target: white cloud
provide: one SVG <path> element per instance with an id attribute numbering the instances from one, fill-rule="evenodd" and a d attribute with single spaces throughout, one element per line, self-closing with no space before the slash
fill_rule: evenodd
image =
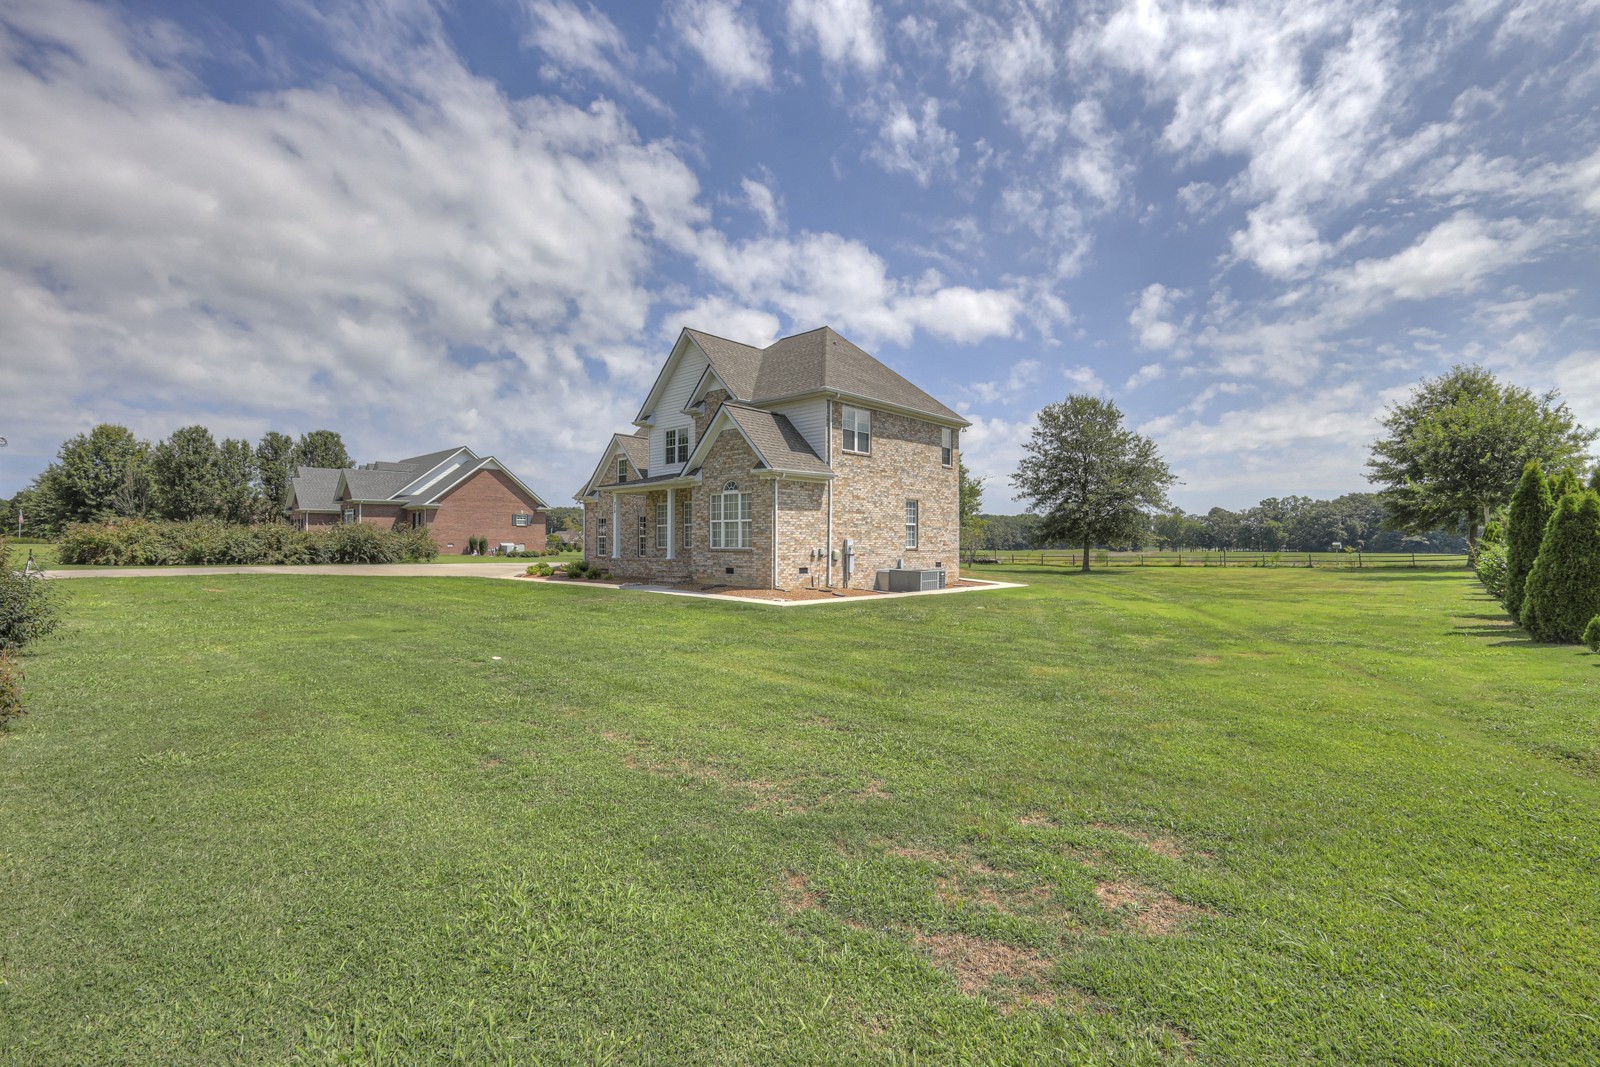
<path id="1" fill-rule="evenodd" d="M 1061 372 L 1063 377 L 1079 390 L 1092 394 L 1106 394 L 1108 391 L 1105 383 L 1091 367 L 1086 366 L 1064 367 Z"/>
<path id="2" fill-rule="evenodd" d="M 968 387 L 977 399 L 985 403 L 1008 402 L 1021 398 L 1023 394 L 1040 382 L 1043 364 L 1037 359 L 1027 359 L 1018 361 L 1012 365 L 1004 382 L 992 381 L 971 383 Z"/>
<path id="3" fill-rule="evenodd" d="M 741 187 L 745 194 L 751 210 L 761 219 L 768 230 L 777 230 L 782 228 L 782 206 L 778 197 L 767 184 L 747 178 L 741 180 Z"/>
<path id="4" fill-rule="evenodd" d="M 867 151 L 867 156 L 888 172 L 909 174 L 919 185 L 926 187 L 938 173 L 952 170 L 956 165 L 960 154 L 955 135 L 939 123 L 940 106 L 937 100 L 927 96 L 915 111 L 909 110 L 903 102 L 896 100 L 882 114 L 877 138 Z"/>
<path id="5" fill-rule="evenodd" d="M 1037 415 L 1031 415 L 1024 421 L 990 417 L 964 410 L 963 414 L 972 424 L 961 432 L 961 459 L 974 476 L 986 479 L 982 506 L 984 511 L 993 514 L 1015 513 L 1024 506 L 1015 499 L 1009 479 L 1016 470 L 1024 453 L 1024 445 L 1031 438 Z"/>
<path id="6" fill-rule="evenodd" d="M 706 297 L 687 307 L 670 312 L 663 318 L 660 336 L 669 345 L 685 327 L 699 330 L 757 347 L 766 347 L 782 336 L 782 324 L 777 316 L 768 312 L 740 305 L 721 297 Z"/>
<path id="7" fill-rule="evenodd" d="M 1485 220 L 1470 212 L 1461 212 L 1425 233 L 1415 244 L 1387 258 L 1361 260 L 1331 276 L 1333 283 L 1349 299 L 1361 304 L 1373 300 L 1421 300 L 1452 293 L 1467 292 L 1477 288 L 1487 276 L 1510 265 L 1523 262 L 1533 254 L 1546 236 L 1540 228 L 1523 225 L 1518 219 Z"/>
<path id="8" fill-rule="evenodd" d="M 730 90 L 771 86 L 771 47 L 753 20 L 741 12 L 738 0 L 683 0 L 672 9 L 672 23 L 688 46 L 693 49 L 716 78 Z"/>
<path id="9" fill-rule="evenodd" d="M 1124 391 L 1132 391 L 1148 383 L 1161 379 L 1165 376 L 1165 367 L 1159 363 L 1150 363 L 1142 366 L 1132 375 L 1128 378 L 1124 386 Z"/>
<path id="10" fill-rule="evenodd" d="M 865 73 L 874 73 L 883 65 L 885 57 L 877 10 L 870 0 L 788 0 L 788 23 L 791 40 L 796 49 L 814 43 L 826 64 L 836 67 L 850 65 Z"/>
<path id="11" fill-rule="evenodd" d="M 1172 348 L 1179 338 L 1179 326 L 1167 320 L 1172 314 L 1176 300 L 1184 298 L 1186 293 L 1171 289 L 1159 283 L 1153 283 L 1143 290 L 1138 304 L 1130 314 L 1128 320 L 1136 331 L 1141 347 L 1153 350 L 1162 350 Z"/>
<path id="12" fill-rule="evenodd" d="M 108 419 L 155 438 L 200 416 L 221 433 L 254 437 L 267 429 L 340 428 L 361 458 L 415 452 L 419 426 L 431 441 L 469 440 L 528 473 L 536 488 L 560 500 L 570 488 L 546 473 L 588 464 L 590 450 L 626 419 L 663 355 L 653 309 L 675 304 L 668 320 L 768 340 L 783 321 L 834 325 L 864 344 L 910 343 L 919 332 L 962 343 L 1016 333 L 1024 302 L 1015 290 L 950 285 L 936 274 L 897 278 L 865 243 L 822 232 L 733 244 L 711 227 L 698 180 L 670 142 L 644 140 L 613 103 L 581 107 L 541 97 L 512 100 L 461 65 L 426 7 L 393 24 L 326 24 L 331 39 L 383 92 L 354 89 L 348 79 L 221 100 L 201 95 L 171 47 L 154 57 L 132 42 L 149 39 L 108 7 L 55 0 L 10 6 L 0 18 L 0 205 L 0 394 L 27 397 L 42 416 L 22 432 L 7 426 L 16 458 L 50 452 L 63 437 Z M 580 70 L 618 70 L 618 38 L 579 7 L 541 4 L 540 42 Z M 664 250 L 682 255 L 714 283 L 686 298 L 659 293 L 652 263 Z M 766 221 L 781 224 L 781 204 L 753 180 L 743 190 Z"/>

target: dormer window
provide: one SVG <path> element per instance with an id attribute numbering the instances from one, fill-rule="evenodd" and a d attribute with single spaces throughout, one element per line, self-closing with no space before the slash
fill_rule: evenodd
<path id="1" fill-rule="evenodd" d="M 690 453 L 689 431 L 685 429 L 667 429 L 665 433 L 665 462 L 669 464 L 681 464 L 686 463 Z"/>
<path id="2" fill-rule="evenodd" d="M 617 483 L 624 483 L 628 481 L 628 466 L 626 458 L 620 456 L 617 461 Z"/>

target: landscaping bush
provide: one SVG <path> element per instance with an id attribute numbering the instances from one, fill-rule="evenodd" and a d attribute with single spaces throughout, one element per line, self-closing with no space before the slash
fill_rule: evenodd
<path id="1" fill-rule="evenodd" d="M 10 651 L 0 649 L 0 729 L 5 729 L 10 720 L 26 714 L 23 698 L 23 673 L 19 663 Z"/>
<path id="2" fill-rule="evenodd" d="M 1537 558 L 1527 580 L 1522 607 L 1522 625 L 1539 640 L 1568 644 L 1579 642 L 1589 621 L 1600 612 L 1600 497 L 1593 489 L 1562 496 L 1547 526 Z"/>
<path id="3" fill-rule="evenodd" d="M 567 563 L 564 569 L 565 575 L 569 578 L 582 578 L 590 568 L 589 562 L 583 560 L 578 560 Z"/>
<path id="4" fill-rule="evenodd" d="M 1527 580 L 1538 555 L 1545 528 L 1555 507 L 1549 484 L 1537 462 L 1529 462 L 1511 502 L 1506 532 L 1499 592 L 1490 587 L 1490 592 L 1499 597 L 1513 619 L 1519 619 Z M 1480 565 L 1479 576 L 1483 578 L 1483 569 Z"/>
<path id="5" fill-rule="evenodd" d="M 1509 546 L 1502 543 L 1493 543 L 1481 546 L 1475 564 L 1476 573 L 1481 582 L 1490 594 L 1507 604 L 1507 590 L 1509 570 L 1508 564 Z"/>
<path id="6" fill-rule="evenodd" d="M 368 524 L 351 524 L 306 531 L 279 522 L 245 526 L 204 519 L 185 522 L 133 520 L 70 526 L 60 544 L 60 557 L 63 563 L 134 566 L 344 563 L 386 563 L 433 559 L 438 549 L 426 528 L 385 530 Z"/>
<path id="7" fill-rule="evenodd" d="M 54 631 L 60 625 L 60 606 L 64 593 L 62 588 L 38 573 L 24 574 L 11 568 L 9 560 L 9 545 L 4 537 L 0 537 L 0 652 L 17 649 Z"/>
<path id="8" fill-rule="evenodd" d="M 1590 620 L 1582 636 L 1583 641 L 1592 652 L 1600 653 L 1600 614 Z"/>

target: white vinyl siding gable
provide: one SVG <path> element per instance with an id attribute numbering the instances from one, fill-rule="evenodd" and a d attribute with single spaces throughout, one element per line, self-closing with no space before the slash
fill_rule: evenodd
<path id="1" fill-rule="evenodd" d="M 654 410 L 644 415 L 652 421 L 649 433 L 649 468 L 652 473 L 678 473 L 682 465 L 666 455 L 666 430 L 673 429 L 688 434 L 690 450 L 697 443 L 693 439 L 693 417 L 682 412 L 709 363 L 698 346 L 691 342 L 667 383 Z"/>
<path id="2" fill-rule="evenodd" d="M 773 406 L 768 410 L 786 416 L 808 443 L 819 458 L 826 460 L 828 453 L 827 441 L 829 400 L 821 399 Z"/>

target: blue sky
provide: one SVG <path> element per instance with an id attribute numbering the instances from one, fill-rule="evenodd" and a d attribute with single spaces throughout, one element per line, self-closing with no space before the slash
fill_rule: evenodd
<path id="1" fill-rule="evenodd" d="M 1471 360 L 1532 389 L 1556 388 L 1589 425 L 1600 416 L 1600 0 L 1473 0 L 1453 6 L 1316 0 L 1295 4 L 675 0 L 661 5 L 545 0 L 286 2 L 0 0 L 0 437 L 0 495 L 24 486 L 68 436 L 110 420 L 153 440 L 194 421 L 230 437 L 334 427 L 363 462 L 460 443 L 498 455 L 554 503 L 567 503 L 611 431 L 624 428 L 683 324 L 756 344 L 828 323 L 967 415 L 966 460 L 989 480 L 988 509 L 1014 510 L 1007 479 L 1039 406 L 1088 390 L 1114 398 L 1184 480 L 1173 497 L 1189 509 L 1360 489 L 1377 413 L 1422 377 Z"/>

